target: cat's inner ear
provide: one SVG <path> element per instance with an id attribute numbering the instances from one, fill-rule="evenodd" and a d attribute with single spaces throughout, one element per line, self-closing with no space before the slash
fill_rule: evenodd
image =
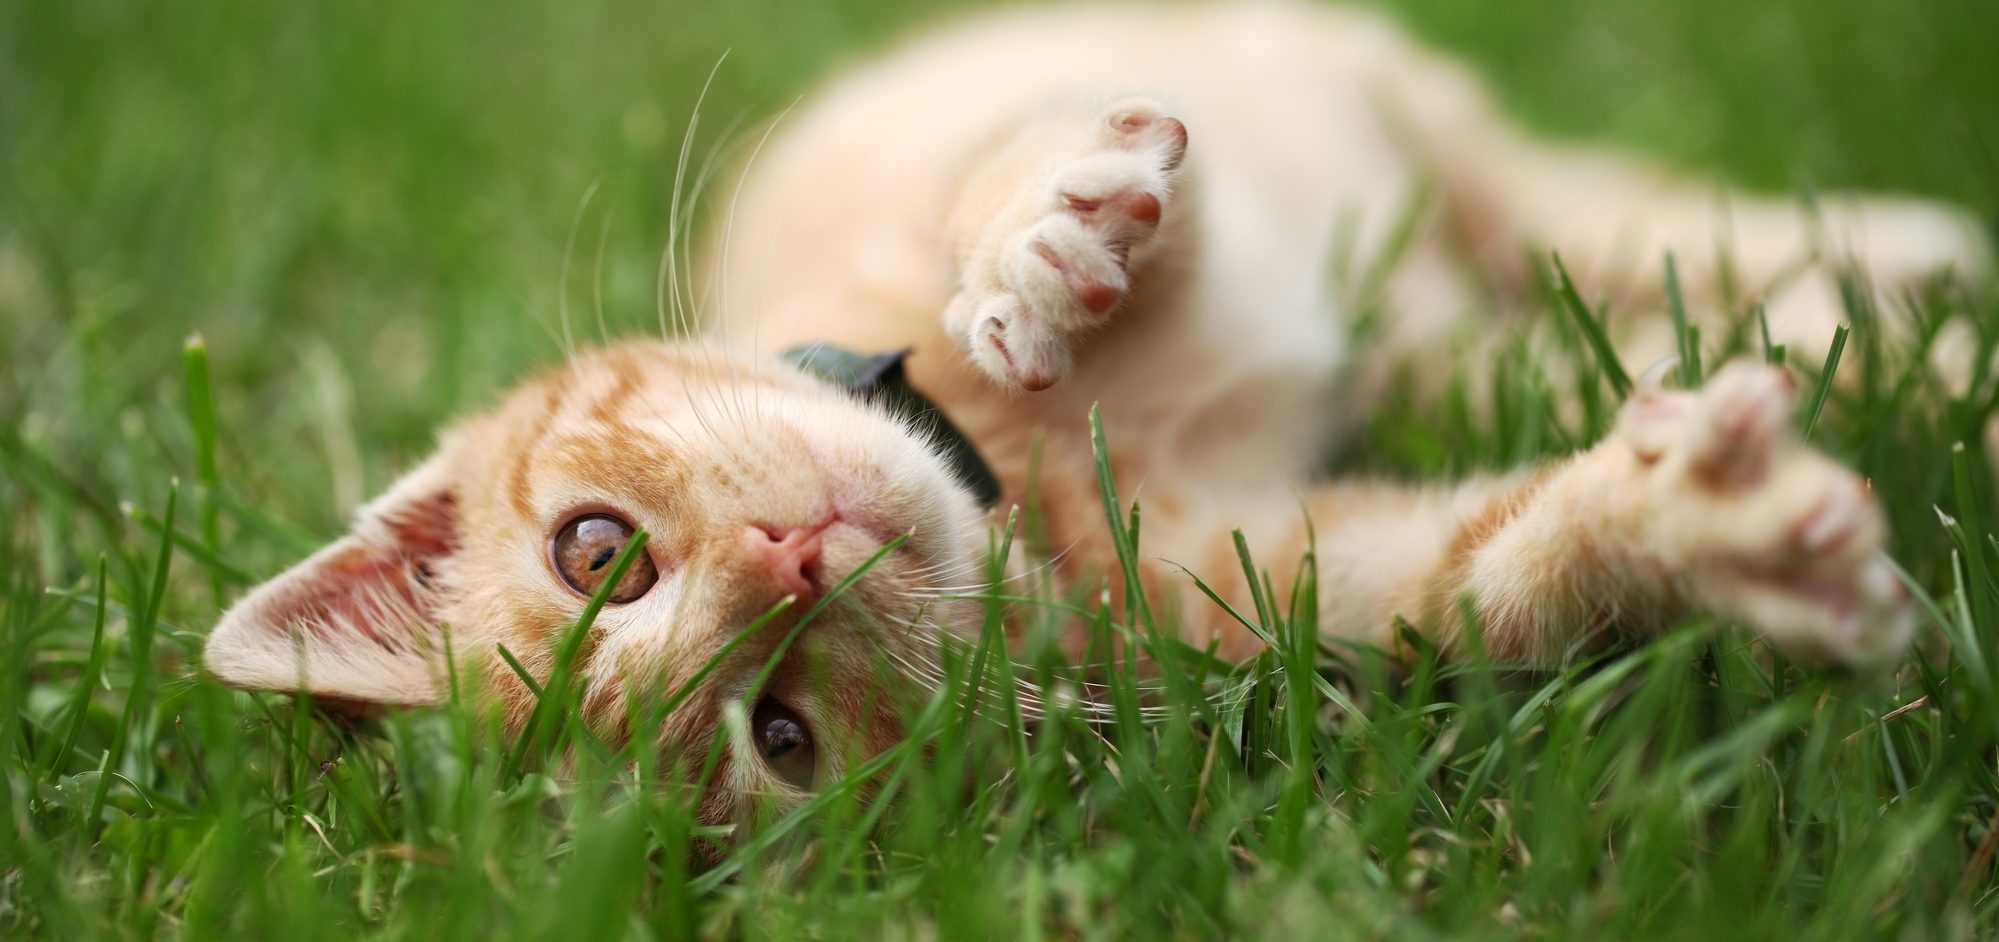
<path id="1" fill-rule="evenodd" d="M 452 557 L 458 551 L 460 520 L 457 491 L 441 456 L 413 472 L 359 513 L 354 531 L 252 591 L 228 611 L 207 641 L 204 658 L 207 668 L 225 683 L 242 688 L 299 691 L 351 705 L 384 704 L 417 705 L 441 702 L 447 694 L 446 644 L 438 619 L 451 590 Z"/>

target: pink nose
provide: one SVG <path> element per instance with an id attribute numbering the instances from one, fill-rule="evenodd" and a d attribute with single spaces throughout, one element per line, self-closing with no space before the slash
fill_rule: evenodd
<path id="1" fill-rule="evenodd" d="M 812 597 L 816 591 L 815 583 L 821 551 L 820 535 L 828 524 L 813 524 L 794 527 L 751 525 L 745 527 L 743 533 L 745 547 L 753 566 L 763 568 L 784 591 L 804 599 Z"/>

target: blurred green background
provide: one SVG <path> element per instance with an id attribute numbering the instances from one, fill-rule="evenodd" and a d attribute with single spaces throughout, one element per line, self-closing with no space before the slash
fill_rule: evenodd
<path id="1" fill-rule="evenodd" d="M 357 925 L 428 939 L 441 919 L 476 939 L 498 926 L 574 938 L 576 913 L 615 923 L 642 894 L 649 910 L 687 902 L 678 860 L 626 827 L 570 828 L 524 780 L 472 762 L 460 805 L 435 799 L 460 772 L 433 716 L 399 716 L 378 736 L 198 682 L 191 661 L 223 603 L 342 530 L 349 511 L 426 452 L 439 425 L 560 353 L 564 309 L 580 335 L 654 330 L 654 290 L 682 140 L 697 167 L 729 167 L 765 122 L 834 70 L 949 10 L 912 0 L 831 3 L 430 0 L 332 2 L 0 0 L 0 727 L 12 763 L 0 775 L 0 925 L 146 934 L 155 925 L 351 938 Z M 1926 587 L 1958 589 L 1927 645 L 1898 685 L 1862 689 L 1682 632 L 1617 663 L 1644 669 L 1637 704 L 1600 712 L 1598 697 L 1631 693 L 1609 672 L 1550 702 L 1547 728 L 1523 699 L 1470 696 L 1469 721 L 1421 689 L 1315 741 L 1334 770 L 1308 829 L 1262 806 L 1264 785 L 1310 778 L 1217 778 L 1216 826 L 1190 834 L 1174 804 L 1211 782 L 1190 732 L 1169 724 L 1152 786 L 1110 774 L 1111 739 L 1040 739 L 993 821 L 960 808 L 964 789 L 942 774 L 927 807 L 947 826 L 910 827 L 877 897 L 828 881 L 804 897 L 783 882 L 696 892 L 706 923 L 853 924 L 1007 926 L 1051 885 L 1077 907 L 1065 918 L 1112 939 L 1146 926 L 1349 929 L 1382 937 L 1403 911 L 1445 938 L 1458 926 L 1598 936 L 1594 923 L 1678 928 L 1686 936 L 1924 934 L 1946 922 L 1968 938 L 1999 923 L 1999 897 L 1975 848 L 1999 846 L 1988 652 L 1999 629 L 1982 462 L 1948 443 L 1978 438 L 1999 398 L 1989 377 L 1960 401 L 1873 372 L 1878 335 L 1860 332 L 1850 354 L 1862 379 L 1812 439 L 1871 475 L 1898 528 L 1897 553 Z M 1893 189 L 1952 199 L 1999 220 L 1999 4 L 1992 0 L 1679 0 L 1672 2 L 1404 0 L 1395 13 L 1417 33 L 1475 63 L 1522 122 L 1549 135 L 1625 145 L 1756 189 Z M 1508 369 L 1491 421 L 1433 405 L 1396 423 L 1452 463 L 1495 463 L 1554 450 L 1548 397 L 1568 385 Z M 212 472 L 201 461 L 183 341 L 197 331 L 206 338 L 220 443 Z M 124 771 L 103 828 L 76 826 L 81 783 L 107 793 L 100 767 Z M 1242 865 L 1260 830 L 1297 843 L 1262 870 Z M 158 531 L 176 475 L 182 536 L 168 555 Z M 458 868 L 416 866 L 403 843 L 451 850 Z M 1401 474 L 1435 467 L 1383 448 L 1365 457 Z M 1030 853 L 995 852 L 993 831 L 1040 836 Z M 1995 344 L 1992 285 L 1969 308 Z M 93 637 L 94 591 L 108 586 L 109 635 Z M 302 830 L 309 809 L 331 817 L 331 839 Z M 1416 794 L 1459 803 L 1455 818 L 1418 807 Z M 352 761 L 336 776 L 322 762 L 337 742 Z M 690 136 L 691 110 L 712 70 L 713 84 Z M 1406 778 L 1420 756 L 1447 764 Z M 1907 713 L 1918 686 L 1935 702 Z"/>
<path id="2" fill-rule="evenodd" d="M 424 450 L 437 423 L 558 352 L 552 336 L 564 293 L 565 241 L 579 219 L 566 292 L 574 315 L 588 323 L 600 272 L 606 320 L 632 330 L 648 325 L 676 153 L 704 78 L 721 61 L 694 142 L 696 162 L 791 102 L 821 77 L 946 10 L 914 0 L 827 3 L 456 0 L 326 2 L 14 0 L 0 6 L 0 417 L 112 494 L 146 476 L 119 474 L 120 461 L 186 465 L 179 421 L 152 421 L 177 404 L 181 339 L 203 331 L 215 362 L 225 466 L 237 491 L 322 531 Z M 1409 0 L 1396 11 L 1418 33 L 1476 63 L 1523 121 L 1553 134 L 1627 144 L 1761 188 L 1856 187 L 1917 191 L 1999 212 L 1999 7 L 1987 0 L 1593 3 L 1580 0 Z M 145 442 L 106 453 L 115 437 Z"/>

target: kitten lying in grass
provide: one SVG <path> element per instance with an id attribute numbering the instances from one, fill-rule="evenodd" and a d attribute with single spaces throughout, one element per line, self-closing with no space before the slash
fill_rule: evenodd
<path id="1" fill-rule="evenodd" d="M 1817 258 L 1852 256 L 1886 291 L 1944 269 L 1970 275 L 1989 252 L 1957 213 L 1910 200 L 1828 197 L 1816 209 L 1745 198 L 1723 213 L 1709 189 L 1624 157 L 1535 143 L 1506 126 L 1469 77 L 1366 13 L 1276 7 L 1036 11 L 991 18 L 922 41 L 839 81 L 782 126 L 729 199 L 701 270 L 706 334 L 698 340 L 629 344 L 578 357 L 447 432 L 437 454 L 362 511 L 353 533 L 253 592 L 229 612 L 208 643 L 207 664 L 225 682 L 359 704 L 437 703 L 455 667 L 473 667 L 517 731 L 559 664 L 585 682 L 582 715 L 608 741 L 651 735 L 670 754 L 705 751 L 736 702 L 750 721 L 727 733 L 703 817 L 734 820 L 754 796 L 789 802 L 899 738 L 895 704 L 921 692 L 943 639 L 977 632 L 991 523 L 1034 488 L 1055 553 L 1045 571 L 1070 586 L 1116 577 L 1086 416 L 1100 402 L 1110 468 L 1143 492 L 1146 591 L 1178 605 L 1185 639 L 1240 659 L 1261 642 L 1193 590 L 1181 564 L 1247 610 L 1232 529 L 1271 564 L 1300 558 L 1315 527 L 1321 624 L 1343 637 L 1389 647 L 1398 615 L 1449 649 L 1462 643 L 1469 612 L 1495 659 L 1543 663 L 1704 610 L 1744 621 L 1786 652 L 1867 666 L 1896 659 L 1912 630 L 1902 591 L 1882 553 L 1883 519 L 1864 481 L 1803 444 L 1792 430 L 1793 383 L 1778 367 L 1730 363 L 1694 392 L 1638 387 L 1609 439 L 1576 456 L 1525 472 L 1422 486 L 1310 479 L 1330 431 L 1364 408 L 1388 366 L 1419 361 L 1467 315 L 1533 283 L 1521 246 L 1558 250 L 1579 280 L 1618 311 L 1663 309 L 1668 251 L 1695 309 L 1767 295 L 1772 330 L 1799 350 L 1822 350 L 1839 318 L 1836 287 Z M 908 374 L 990 462 L 1003 496 L 989 512 L 935 445 L 900 418 L 774 356 L 805 343 L 872 352 L 913 348 Z M 1367 363 L 1346 363 L 1346 312 L 1324 273 L 1341 240 L 1358 258 L 1394 257 Z M 684 690 L 657 728 L 635 726 L 628 699 Z M 573 651 L 562 644 L 595 592 L 607 601 Z M 1673 335 L 1639 327 L 1628 351 L 1637 362 Z M 638 529 L 649 537 L 620 572 L 619 553 Z M 1708 264 L 1720 240 L 1734 268 Z"/>

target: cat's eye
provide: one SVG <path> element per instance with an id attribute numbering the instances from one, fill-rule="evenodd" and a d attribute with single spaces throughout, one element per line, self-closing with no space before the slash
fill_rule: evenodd
<path id="1" fill-rule="evenodd" d="M 752 733 L 759 752 L 772 772 L 789 785 L 804 790 L 812 787 L 816 763 L 816 750 L 809 728 L 799 715 L 773 698 L 765 697 L 758 704 L 752 717 Z"/>
<path id="2" fill-rule="evenodd" d="M 634 528 L 621 519 L 605 514 L 593 514 L 579 517 L 564 525 L 552 541 L 551 556 L 555 569 L 570 588 L 587 597 L 595 594 L 611 572 L 612 564 L 634 533 Z M 649 555 L 642 551 L 632 562 L 608 597 L 610 603 L 630 602 L 644 595 L 658 581 L 658 572 Z"/>

